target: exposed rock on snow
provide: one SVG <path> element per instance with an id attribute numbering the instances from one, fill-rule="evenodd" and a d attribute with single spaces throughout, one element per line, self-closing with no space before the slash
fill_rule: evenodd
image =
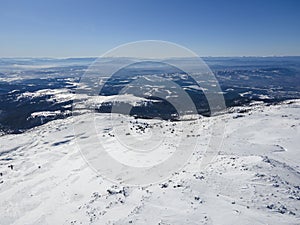
<path id="1" fill-rule="evenodd" d="M 300 224 L 300 162 L 299 145 L 300 123 L 300 102 L 296 100 L 289 104 L 285 103 L 273 106 L 255 105 L 248 107 L 240 107 L 232 109 L 230 114 L 221 115 L 211 118 L 199 118 L 203 126 L 199 133 L 190 133 L 186 138 L 199 140 L 196 150 L 188 164 L 170 178 L 157 184 L 142 186 L 125 186 L 107 181 L 93 171 L 82 158 L 74 135 L 72 118 L 56 120 L 18 135 L 5 135 L 0 137 L 0 223 L 4 225 L 11 224 L 116 224 L 257 224 Z M 223 142 L 219 155 L 203 170 L 198 170 L 207 141 L 209 124 L 223 120 L 227 125 Z M 130 134 L 142 138 L 157 127 L 168 135 L 181 135 L 176 122 L 147 121 L 137 122 L 132 117 L 130 125 Z M 116 140 L 112 129 L 99 130 L 99 135 L 106 144 L 114 144 Z M 98 121 L 105 121 L 107 115 L 101 114 Z M 82 133 L 78 138 L 87 139 L 87 133 Z M 181 121 L 188 125 L 192 121 Z"/>

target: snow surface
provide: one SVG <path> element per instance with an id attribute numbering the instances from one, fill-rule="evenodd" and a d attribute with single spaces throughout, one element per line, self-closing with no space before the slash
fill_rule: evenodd
<path id="1" fill-rule="evenodd" d="M 183 138 L 192 140 L 199 139 L 198 146 L 188 164 L 169 179 L 160 183 L 143 186 L 124 186 L 104 179 L 90 168 L 83 158 L 79 150 L 74 133 L 73 126 L 76 121 L 71 118 L 56 120 L 18 135 L 5 135 L 0 137 L 0 225 L 13 224 L 17 225 L 38 224 L 184 224 L 281 224 L 300 224 L 300 160 L 299 149 L 300 119 L 300 101 L 296 100 L 273 106 L 265 106 L 261 104 L 254 104 L 248 107 L 237 107 L 230 109 L 228 113 L 211 118 L 198 118 L 199 122 L 202 126 L 198 133 L 192 133 Z M 218 156 L 203 170 L 199 170 L 202 154 L 209 137 L 209 125 L 221 121 L 226 121 L 226 129 L 223 142 Z M 97 132 L 104 144 L 113 146 L 117 141 L 113 134 L 113 130 L 105 129 Z M 151 124 L 160 123 L 165 133 L 172 132 L 167 127 L 179 122 L 183 126 L 190 126 L 193 121 L 170 122 L 154 120 L 148 120 Z M 131 134 L 139 137 L 143 140 L 144 135 L 149 135 L 149 130 L 145 129 L 145 132 L 135 131 Z M 96 118 L 105 123 L 108 115 L 100 113 Z M 80 139 L 88 138 L 88 132 L 79 134 Z M 170 136 L 178 134 L 179 130 L 169 134 Z M 78 116 L 84 118 L 87 114 Z M 134 121 L 133 117 L 128 119 Z"/>

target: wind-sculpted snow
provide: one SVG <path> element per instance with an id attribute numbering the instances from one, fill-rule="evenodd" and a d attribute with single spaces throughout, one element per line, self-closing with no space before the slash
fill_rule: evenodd
<path id="1" fill-rule="evenodd" d="M 230 108 L 227 114 L 211 117 L 204 117 L 190 121 L 169 121 L 140 119 L 119 117 L 120 122 L 125 119 L 131 121 L 128 134 L 143 139 L 158 127 L 169 137 L 176 137 L 184 126 L 193 127 L 197 125 L 197 129 L 193 129 L 183 138 L 191 140 L 199 140 L 192 157 L 186 165 L 167 179 L 158 183 L 141 186 L 126 186 L 108 181 L 93 171 L 81 156 L 77 143 L 78 139 L 89 140 L 88 130 L 75 136 L 73 126 L 89 126 L 85 123 L 75 124 L 84 121 L 89 114 L 77 115 L 78 119 L 67 118 L 62 120 L 55 120 L 17 135 L 5 135 L 0 138 L 0 225 L 16 224 L 121 224 L 250 224 L 300 224 L 300 166 L 299 145 L 300 123 L 300 104 L 299 99 L 275 105 L 268 106 L 255 102 L 251 106 Z M 222 121 L 227 125 L 221 151 L 204 170 L 199 168 L 210 134 L 210 125 Z M 108 114 L 96 114 L 97 135 L 105 146 L 116 147 L 117 141 L 110 123 L 107 122 Z M 174 143 L 167 141 L 163 147 L 165 150 L 161 157 L 167 157 L 171 154 Z M 86 148 L 93 145 L 87 141 Z M 126 161 L 126 155 L 121 159 Z"/>

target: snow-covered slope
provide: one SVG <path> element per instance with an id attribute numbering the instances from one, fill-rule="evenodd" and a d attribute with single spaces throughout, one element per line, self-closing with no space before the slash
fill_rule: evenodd
<path id="1" fill-rule="evenodd" d="M 140 187 L 117 185 L 96 174 L 87 164 L 81 155 L 74 135 L 72 118 L 53 121 L 19 135 L 7 135 L 0 137 L 0 225 L 15 224 L 25 225 L 33 224 L 180 224 L 300 224 L 300 156 L 299 152 L 300 116 L 300 100 L 273 106 L 254 105 L 250 107 L 240 107 L 231 109 L 229 113 L 212 118 L 200 118 L 204 128 L 215 122 L 226 121 L 226 129 L 222 146 L 219 155 L 203 170 L 198 170 L 202 154 L 201 145 L 205 145 L 208 138 L 203 131 L 201 134 L 194 133 L 185 137 L 191 139 L 200 139 L 199 144 L 189 163 L 180 171 L 167 180 L 159 183 Z M 102 132 L 103 142 L 115 144 L 114 138 L 107 130 Z M 160 122 L 167 133 L 167 124 L 173 122 Z M 88 133 L 81 133 L 79 138 L 87 138 Z M 189 126 L 190 121 L 182 121 L 183 125 Z M 101 114 L 105 122 L 107 115 Z"/>

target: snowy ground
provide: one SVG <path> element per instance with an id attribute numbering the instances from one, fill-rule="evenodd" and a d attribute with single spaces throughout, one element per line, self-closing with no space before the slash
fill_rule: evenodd
<path id="1" fill-rule="evenodd" d="M 254 105 L 251 107 L 238 107 L 230 110 L 230 113 L 212 118 L 202 118 L 200 122 L 203 125 L 199 133 L 192 133 L 184 138 L 193 140 L 199 138 L 200 142 L 191 160 L 184 168 L 167 180 L 156 184 L 139 187 L 133 187 L 118 185 L 104 179 L 93 171 L 82 158 L 74 135 L 72 118 L 53 121 L 19 135 L 7 135 L 0 137 L 0 225 L 15 224 L 25 225 L 30 224 L 150 224 L 218 224 L 300 224 L 300 156 L 299 152 L 300 116 L 300 100 L 291 102 L 273 106 Z M 226 129 L 222 146 L 219 154 L 204 171 L 198 170 L 203 150 L 200 145 L 206 145 L 209 132 L 204 131 L 213 122 L 217 123 L 226 120 Z M 107 144 L 116 144 L 115 136 L 108 130 L 99 130 L 102 141 Z M 160 123 L 164 132 L 176 135 L 178 131 L 170 129 L 172 122 L 163 122 L 151 120 L 150 124 Z M 147 129 L 139 130 L 129 135 L 147 135 Z M 190 126 L 193 121 L 184 121 L 182 126 Z M 80 134 L 81 139 L 88 138 L 88 132 Z M 101 114 L 104 122 L 107 115 Z"/>

